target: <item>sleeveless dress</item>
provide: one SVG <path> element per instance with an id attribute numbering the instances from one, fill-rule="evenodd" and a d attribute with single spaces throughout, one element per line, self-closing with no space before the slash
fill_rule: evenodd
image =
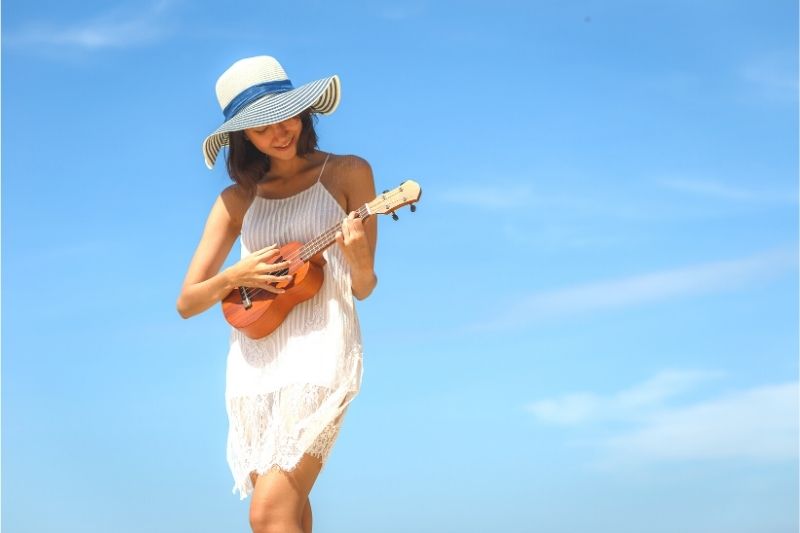
<path id="1" fill-rule="evenodd" d="M 360 390 L 362 374 L 362 349 L 360 329 L 352 295 L 349 267 L 338 245 L 334 243 L 322 253 L 325 260 L 323 285 L 314 297 L 295 306 L 280 326 L 268 336 L 254 340 L 232 327 L 227 363 L 225 400 L 229 423 L 226 457 L 234 479 L 233 493 L 238 492 L 242 500 L 253 492 L 250 472 L 262 474 L 273 468 L 292 471 L 305 453 L 315 456 L 324 464 L 336 439 L 348 405 Z M 291 241 L 308 242 L 348 216 L 320 181 L 328 157 L 314 185 L 288 198 L 270 199 L 256 196 L 244 216 L 241 231 L 241 257 L 265 247 L 277 243 L 281 245 Z"/>

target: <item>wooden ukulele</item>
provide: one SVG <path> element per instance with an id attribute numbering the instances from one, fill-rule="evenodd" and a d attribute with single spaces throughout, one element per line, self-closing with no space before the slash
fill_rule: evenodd
<path id="1" fill-rule="evenodd" d="M 279 276 L 289 274 L 293 275 L 292 281 L 275 283 L 273 286 L 284 289 L 284 293 L 276 294 L 260 288 L 240 287 L 233 290 L 221 302 L 223 313 L 227 322 L 252 339 L 262 338 L 275 331 L 293 308 L 298 304 L 311 298 L 320 290 L 324 280 L 322 252 L 335 242 L 335 233 L 341 229 L 341 221 L 304 245 L 299 242 L 289 242 L 279 247 L 279 255 L 269 262 L 274 263 L 289 262 L 288 268 L 272 273 Z M 383 193 L 370 202 L 360 207 L 356 212 L 357 216 L 364 220 L 375 214 L 391 214 L 394 220 L 399 219 L 395 211 L 408 204 L 412 212 L 416 210 L 415 204 L 421 196 L 421 189 L 418 183 L 408 180 L 395 189 Z"/>

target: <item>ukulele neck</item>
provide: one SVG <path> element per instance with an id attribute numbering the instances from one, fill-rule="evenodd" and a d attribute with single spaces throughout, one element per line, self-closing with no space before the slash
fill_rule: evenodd
<path id="1" fill-rule="evenodd" d="M 341 231 L 341 221 L 329 228 L 320 235 L 307 243 L 300 249 L 300 257 L 303 262 L 307 262 L 310 258 L 326 249 L 335 242 L 335 237 L 337 232 Z M 356 212 L 357 217 L 365 220 L 371 216 L 368 206 L 364 203 Z"/>

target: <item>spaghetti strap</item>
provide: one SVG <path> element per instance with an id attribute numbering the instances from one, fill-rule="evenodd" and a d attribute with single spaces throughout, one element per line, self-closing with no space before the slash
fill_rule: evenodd
<path id="1" fill-rule="evenodd" d="M 317 180 L 317 183 L 319 183 L 321 179 L 323 173 L 327 162 L 330 155 L 330 153 L 327 154 L 320 173 Z"/>

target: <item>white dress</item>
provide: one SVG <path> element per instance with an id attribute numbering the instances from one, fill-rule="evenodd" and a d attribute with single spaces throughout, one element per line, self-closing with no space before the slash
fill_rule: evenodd
<path id="1" fill-rule="evenodd" d="M 360 329 L 352 294 L 349 268 L 339 247 L 336 242 L 322 253 L 326 261 L 323 285 L 314 297 L 297 305 L 275 332 L 255 341 L 232 327 L 226 374 L 226 406 L 229 422 L 227 458 L 234 480 L 233 492 L 244 499 L 253 491 L 250 472 L 263 473 L 273 468 L 291 471 L 305 453 L 317 456 L 324 464 L 337 437 L 347 406 L 360 390 L 362 374 L 362 349 Z M 319 179 L 314 185 L 288 198 L 268 199 L 256 196 L 244 216 L 241 232 L 241 257 L 275 243 L 282 245 L 291 241 L 308 242 L 344 219 L 347 215 Z"/>

